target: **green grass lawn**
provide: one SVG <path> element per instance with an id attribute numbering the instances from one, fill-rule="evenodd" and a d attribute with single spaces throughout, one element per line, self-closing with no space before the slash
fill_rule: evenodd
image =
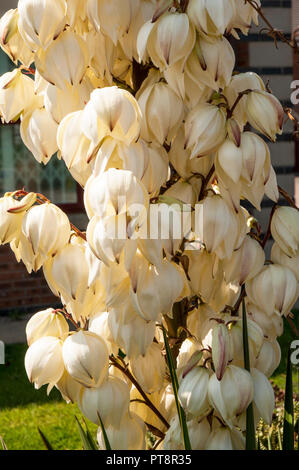
<path id="1" fill-rule="evenodd" d="M 0 432 L 9 450 L 37 450 L 45 448 L 38 432 L 38 426 L 46 436 L 54 449 L 74 450 L 82 448 L 75 417 L 81 419 L 82 415 L 77 405 L 67 404 L 62 400 L 59 392 L 55 388 L 47 398 L 45 386 L 40 390 L 35 390 L 28 380 L 24 366 L 24 357 L 27 349 L 27 345 L 12 345 L 6 347 L 6 366 L 0 366 Z M 96 434 L 96 426 L 89 422 L 89 430 Z"/>
<path id="2" fill-rule="evenodd" d="M 47 398 L 45 387 L 40 390 L 35 390 L 28 380 L 24 366 L 24 357 L 27 349 L 27 345 L 12 345 L 6 347 L 6 366 L 0 366 L 0 432 L 9 450 L 20 449 L 35 450 L 44 449 L 44 445 L 38 432 L 38 426 L 55 449 L 73 450 L 82 448 L 75 417 L 82 418 L 82 415 L 77 405 L 67 405 L 55 388 Z M 282 351 L 282 362 L 272 378 L 273 382 L 280 388 L 284 389 L 285 383 L 286 357 L 289 343 L 296 337 L 286 321 L 284 334 L 279 340 Z M 293 380 L 294 384 L 294 390 L 299 396 L 299 370 L 294 368 Z M 88 426 L 94 437 L 96 433 L 96 426 L 89 422 Z M 296 319 L 297 328 L 299 326 L 299 316 L 297 312 Z"/>

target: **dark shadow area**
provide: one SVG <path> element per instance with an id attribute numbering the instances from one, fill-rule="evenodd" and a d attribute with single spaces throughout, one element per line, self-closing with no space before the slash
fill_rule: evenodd
<path id="1" fill-rule="evenodd" d="M 48 397 L 46 391 L 46 385 L 39 390 L 35 389 L 33 384 L 30 384 L 26 374 L 24 363 L 24 359 L 27 348 L 27 345 L 23 344 L 19 344 L 17 345 L 8 345 L 5 349 L 5 365 L 0 365 L 0 402 L 1 406 L 0 410 L 6 408 L 12 408 L 18 406 L 23 406 L 32 403 L 39 404 L 53 402 L 61 402 L 62 400 L 61 396 L 57 389 L 52 390 Z"/>

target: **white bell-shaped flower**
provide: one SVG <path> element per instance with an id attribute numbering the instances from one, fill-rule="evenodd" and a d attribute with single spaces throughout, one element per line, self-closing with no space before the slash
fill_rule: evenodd
<path id="1" fill-rule="evenodd" d="M 120 38 L 128 32 L 130 26 L 138 12 L 140 0 L 116 0 L 112 2 L 108 0 L 87 0 L 87 15 L 94 28 L 99 31 L 103 31 L 108 37 L 109 35 L 115 46 Z"/>
<path id="2" fill-rule="evenodd" d="M 62 356 L 62 340 L 56 337 L 48 336 L 39 339 L 32 344 L 27 351 L 25 357 L 25 369 L 30 382 L 35 384 L 35 388 L 39 389 L 41 387 L 46 384 L 49 384 L 48 393 L 60 379 L 64 372 L 64 364 Z"/>
<path id="3" fill-rule="evenodd" d="M 49 162 L 52 156 L 57 152 L 58 148 L 56 139 L 58 126 L 44 107 L 40 108 L 32 108 L 22 117 L 20 131 L 22 139 L 27 148 L 31 151 L 34 157 L 39 163 L 43 163 L 45 165 Z"/>
<path id="4" fill-rule="evenodd" d="M 84 187 L 89 177 L 91 176 L 92 170 L 91 166 L 88 162 L 89 154 L 91 143 L 83 133 L 81 129 L 83 116 L 83 111 L 78 111 L 67 115 L 66 115 L 59 125 L 57 132 L 57 141 L 61 156 L 73 177 L 80 185 Z"/>
<path id="5" fill-rule="evenodd" d="M 198 40 L 192 53 L 188 59 L 187 63 L 187 67 L 190 71 L 192 70 L 197 71 L 197 80 L 207 86 L 215 90 L 224 89 L 229 83 L 231 79 L 235 62 L 235 54 L 228 40 L 223 37 L 212 40 L 203 37 Z"/>
<path id="6" fill-rule="evenodd" d="M 91 140 L 95 146 L 99 144 L 105 136 L 111 136 L 123 142 L 129 144 L 137 140 L 139 136 L 141 115 L 140 109 L 136 100 L 128 91 L 115 87 L 105 87 L 107 88 L 97 89 L 92 92 L 89 101 L 84 109 L 83 118 L 82 129 L 87 138 Z"/>
<path id="7" fill-rule="evenodd" d="M 134 358 L 130 361 L 130 366 L 135 377 L 142 388 L 146 393 L 151 393 L 159 391 L 162 389 L 165 378 L 166 370 L 166 364 L 165 359 L 162 354 L 162 351 L 160 347 L 157 343 L 152 343 L 145 355 Z"/>
<path id="8" fill-rule="evenodd" d="M 40 74 L 50 83 L 63 90 L 67 89 L 67 86 L 72 86 L 76 87 L 81 83 L 87 68 L 89 59 L 87 46 L 83 38 L 68 30 L 62 33 L 46 50 L 39 49 L 35 57 L 35 64 Z"/>
<path id="9" fill-rule="evenodd" d="M 234 215 L 224 200 L 218 195 L 208 195 L 205 199 L 196 206 L 197 211 L 197 217 L 195 231 L 201 243 L 204 244 L 208 253 L 214 253 L 223 241 L 228 237 L 232 237 L 231 230 L 232 224 L 234 223 L 233 219 Z"/>
<path id="10" fill-rule="evenodd" d="M 69 241 L 71 233 L 71 229 L 69 219 L 63 211 L 53 204 L 49 203 L 46 203 L 41 205 L 37 205 L 31 208 L 24 216 L 22 224 L 22 232 L 31 244 L 33 253 L 41 256 L 45 261 L 48 256 L 54 256 L 57 251 L 64 247 Z"/>
<path id="11" fill-rule="evenodd" d="M 175 135 L 182 121 L 184 108 L 182 99 L 165 83 L 156 81 L 158 82 L 145 86 L 143 83 L 143 86 L 137 95 L 138 102 L 143 116 L 141 127 L 141 137 L 148 142 L 158 142 L 161 146 L 165 141 L 169 143 Z M 157 73 L 153 72 L 153 76 Z"/>
<path id="12" fill-rule="evenodd" d="M 254 365 L 254 367 L 264 374 L 265 376 L 269 378 L 277 368 L 279 366 L 281 359 L 281 351 L 278 341 L 273 339 L 271 340 L 265 340 L 260 351 L 260 353 Z"/>
<path id="13" fill-rule="evenodd" d="M 208 401 L 208 386 L 210 374 L 206 368 L 200 367 L 195 367 L 182 378 L 180 384 L 178 392 L 179 399 L 181 404 L 185 411 L 196 417 L 200 419 L 204 416 L 208 414 L 211 409 L 210 405 Z"/>
<path id="14" fill-rule="evenodd" d="M 243 322 L 240 318 L 237 321 L 231 324 L 229 332 L 231 341 L 232 349 L 233 364 L 239 367 L 244 367 L 243 338 Z M 249 353 L 250 359 L 250 363 L 254 364 L 260 353 L 264 340 L 264 336 L 263 331 L 259 325 L 254 321 L 249 318 L 247 323 L 248 335 Z"/>
<path id="15" fill-rule="evenodd" d="M 35 198 L 33 193 L 29 193 L 27 196 L 20 201 L 14 199 L 13 195 L 6 194 L 4 197 L 0 198 L 0 244 L 4 244 L 12 242 L 15 239 L 17 243 L 21 233 L 22 222 L 26 209 L 30 208 L 31 204 L 35 204 L 34 203 Z M 33 195 L 34 199 L 31 199 Z M 30 204 L 27 206 L 28 202 Z"/>
<path id="16" fill-rule="evenodd" d="M 241 286 L 244 282 L 253 278 L 262 270 L 265 260 L 265 255 L 263 250 L 258 242 L 249 236 L 247 235 L 244 241 L 239 249 L 233 252 L 232 257 L 224 260 L 223 265 L 224 274 L 227 282 L 237 281 Z"/>
<path id="17" fill-rule="evenodd" d="M 278 99 L 273 95 L 265 91 L 254 90 L 247 96 L 246 106 L 246 110 L 248 117 L 248 122 L 257 130 L 266 136 L 272 141 L 276 141 L 276 134 L 282 134 L 282 129 L 284 117 L 284 110 Z"/>
<path id="18" fill-rule="evenodd" d="M 33 315 L 30 319 L 26 326 L 26 332 L 27 342 L 29 346 L 42 337 L 46 337 L 50 336 L 55 337 L 62 339 L 67 335 L 69 331 L 69 327 L 67 322 L 64 317 L 61 313 L 53 309 L 49 308 L 49 309 L 41 311 Z"/>
<path id="19" fill-rule="evenodd" d="M 145 440 L 146 428 L 144 423 L 139 416 L 134 413 L 128 413 L 123 419 L 120 428 L 113 427 L 112 425 L 108 425 L 105 429 L 110 445 L 113 450 L 145 450 Z M 105 442 L 101 429 L 99 427 L 97 438 L 100 449 L 104 450 L 106 449 Z"/>
<path id="20" fill-rule="evenodd" d="M 95 424 L 99 424 L 99 415 L 105 426 L 112 426 L 119 429 L 125 416 L 129 412 L 130 397 L 129 388 L 126 382 L 116 377 L 110 376 L 100 387 L 94 388 L 85 388 L 80 399 L 79 404 L 81 410 L 84 415 Z"/>
<path id="21" fill-rule="evenodd" d="M 196 417 L 195 419 L 188 420 L 187 423 L 188 432 L 190 440 L 191 448 L 194 450 L 203 450 L 209 440 L 211 430 L 210 425 L 207 419 L 199 421 Z M 180 426 L 180 422 L 178 416 L 175 416 L 170 423 L 170 427 L 167 431 L 165 438 L 163 442 L 163 450 L 167 451 L 168 450 L 176 451 L 185 449 L 184 445 Z"/>
<path id="22" fill-rule="evenodd" d="M 292 271 L 288 268 L 280 265 L 271 264 L 264 267 L 262 271 L 254 278 L 246 283 L 246 291 L 250 301 L 258 305 L 269 315 L 276 313 L 280 315 L 288 315 L 296 300 L 298 295 L 296 278 Z"/>
<path id="23" fill-rule="evenodd" d="M 19 0 L 18 5 L 19 19 L 18 26 L 21 34 L 28 45 L 34 51 L 41 47 L 42 48 L 47 48 L 53 41 L 64 29 L 66 22 L 66 0 Z"/>
<path id="24" fill-rule="evenodd" d="M 200 103 L 193 109 L 189 113 L 186 118 L 185 127 L 185 146 L 187 149 L 191 149 L 191 158 L 206 156 L 211 154 L 219 147 L 224 140 L 226 135 L 226 117 L 223 108 L 208 103 L 202 104 Z"/>
<path id="25" fill-rule="evenodd" d="M 135 311 L 130 301 L 131 300 L 126 300 L 121 307 L 114 308 L 110 310 L 108 321 L 109 327 L 115 343 L 119 345 L 125 352 L 129 359 L 143 355 L 145 355 L 152 342 L 155 335 L 155 322 L 147 322 L 140 317 Z"/>
<path id="26" fill-rule="evenodd" d="M 107 380 L 108 376 L 109 358 L 108 349 L 104 340 L 97 335 L 91 332 L 81 330 L 71 335 L 64 342 L 62 351 L 64 364 L 68 373 L 78 382 L 87 387 L 99 387 Z"/>
<path id="27" fill-rule="evenodd" d="M 299 252 L 294 256 L 290 257 L 282 250 L 277 242 L 275 242 L 272 247 L 271 254 L 271 260 L 273 263 L 281 265 L 286 267 L 292 270 L 295 275 L 298 282 L 299 282 Z"/>
<path id="28" fill-rule="evenodd" d="M 195 31 L 193 26 L 189 21 L 187 14 L 175 13 L 168 12 L 163 15 L 155 22 L 149 22 L 144 24 L 139 33 L 137 40 L 137 47 L 140 61 L 144 60 L 146 50 L 154 65 L 161 70 L 163 70 L 172 64 L 188 57 L 194 45 L 195 39 Z M 150 30 L 149 34 L 145 33 Z"/>
<path id="29" fill-rule="evenodd" d="M 292 257 L 297 255 L 299 246 L 299 211 L 294 208 L 281 206 L 276 209 L 273 215 L 271 223 L 271 233 L 274 239 L 277 243 L 281 249 L 287 256 Z"/>
<path id="30" fill-rule="evenodd" d="M 265 422 L 270 426 L 272 422 L 272 417 L 275 405 L 275 397 L 273 389 L 267 377 L 258 370 L 254 368 L 250 370 L 253 381 L 254 391 L 253 403 L 259 414 Z"/>
<path id="31" fill-rule="evenodd" d="M 0 115 L 6 123 L 16 120 L 20 117 L 20 115 L 28 110 L 34 101 L 34 83 L 32 79 L 22 73 L 20 69 L 16 69 L 11 72 L 6 73 L 0 77 Z"/>
<path id="32" fill-rule="evenodd" d="M 97 177 L 91 176 L 85 187 L 84 200 L 86 210 L 90 219 L 95 215 L 103 217 L 113 216 L 127 214 L 129 221 L 127 228 L 127 234 L 131 237 L 137 225 L 142 224 L 145 220 L 149 201 L 148 194 L 142 183 L 134 176 L 132 172 L 124 170 L 117 170 L 112 168 Z"/>
<path id="33" fill-rule="evenodd" d="M 242 368 L 231 365 L 229 365 L 226 369 L 221 381 L 218 380 L 215 374 L 212 375 L 209 381 L 208 390 L 208 397 L 211 404 L 219 413 L 224 421 L 231 427 L 234 418 L 242 414 L 247 409 L 248 405 L 252 402 L 254 394 L 253 381 L 249 372 Z"/>
<path id="34" fill-rule="evenodd" d="M 17 66 L 18 60 L 26 67 L 30 66 L 34 59 L 34 55 L 32 51 L 25 42 L 20 34 L 18 27 L 18 22 L 19 14 L 17 9 L 11 9 L 6 12 L 0 19 L 0 47 L 10 58 Z"/>
<path id="35" fill-rule="evenodd" d="M 190 0 L 188 5 L 187 12 L 190 19 L 194 24 L 198 30 L 198 31 L 211 36 L 220 36 L 224 34 L 235 13 L 235 8 L 234 1 L 230 0 Z"/>
<path id="36" fill-rule="evenodd" d="M 265 86 L 261 77 L 259 77 L 256 73 L 252 72 L 246 72 L 238 74 L 232 76 L 230 82 L 223 92 L 228 101 L 229 107 L 232 108 L 236 101 L 240 93 L 249 90 L 260 90 L 265 91 Z M 233 116 L 241 127 L 242 129 L 247 122 L 248 118 L 246 110 L 246 104 L 248 96 L 245 94 L 238 102 L 233 112 Z"/>
<path id="37" fill-rule="evenodd" d="M 235 428 L 229 429 L 231 428 L 221 426 L 217 426 L 211 433 L 208 440 L 206 445 L 205 450 L 237 450 L 245 450 L 245 438 L 239 430 Z"/>
<path id="38" fill-rule="evenodd" d="M 86 81 L 76 87 L 69 86 L 63 90 L 50 84 L 46 88 L 44 97 L 45 103 L 45 107 L 48 112 L 52 117 L 57 124 L 59 124 L 65 116 L 76 111 L 83 109 L 86 103 L 88 102 L 92 88 L 91 84 Z"/>

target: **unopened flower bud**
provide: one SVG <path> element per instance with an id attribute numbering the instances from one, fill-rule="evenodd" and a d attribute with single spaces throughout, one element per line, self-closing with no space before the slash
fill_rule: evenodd
<path id="1" fill-rule="evenodd" d="M 221 380 L 229 361 L 232 359 L 231 342 L 230 336 L 227 327 L 223 323 L 219 323 L 212 329 L 212 357 L 216 375 L 217 379 Z"/>

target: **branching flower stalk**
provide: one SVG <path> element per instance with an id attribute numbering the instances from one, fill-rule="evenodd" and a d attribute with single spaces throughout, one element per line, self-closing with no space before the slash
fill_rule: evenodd
<path id="1" fill-rule="evenodd" d="M 251 22 L 264 15 L 257 1 L 222 0 L 223 6 L 204 0 L 175 1 L 139 0 L 19 0 L 17 9 L 8 11 L 0 20 L 0 46 L 17 67 L 0 77 L 0 115 L 4 126 L 19 122 L 22 141 L 38 162 L 46 166 L 52 157 L 62 159 L 74 180 L 83 188 L 88 224 L 83 232 L 73 225 L 63 211 L 43 194 L 22 190 L 6 193 L 0 200 L 0 245 L 9 244 L 18 262 L 23 262 L 29 274 L 42 269 L 49 288 L 64 308 L 50 308 L 33 314 L 26 328 L 28 348 L 24 362 L 28 378 L 37 387 L 57 388 L 66 402 L 77 403 L 85 417 L 99 426 L 97 437 L 99 449 L 140 450 L 151 447 L 146 441 L 146 430 L 155 436 L 154 450 L 245 449 L 244 419 L 248 405 L 270 425 L 274 407 L 274 392 L 268 379 L 281 361 L 277 337 L 282 334 L 282 317 L 288 318 L 298 295 L 299 215 L 294 199 L 278 186 L 267 141 L 274 142 L 283 130 L 284 114 L 296 124 L 292 111 L 284 109 L 258 74 L 234 74 L 235 56 L 227 37 L 248 34 Z M 258 222 L 242 204 L 245 199 L 258 211 L 265 196 L 274 202 L 265 236 Z M 241 303 L 246 307 L 250 371 L 244 368 Z M 266 21 L 270 36 L 296 46 Z M 265 248 L 272 235 L 274 241 L 270 258 L 266 261 Z M 279 205 L 280 194 L 289 205 Z"/>
<path id="2" fill-rule="evenodd" d="M 295 39 L 293 39 L 289 40 L 282 31 L 275 28 L 270 22 L 265 15 L 265 14 L 261 6 L 254 0 L 245 0 L 245 2 L 250 4 L 258 13 L 268 27 L 269 28 L 265 28 L 260 32 L 266 31 L 267 35 L 273 38 L 276 47 L 278 47 L 277 45 L 277 41 L 279 40 L 291 47 L 297 55 L 299 52 L 299 48 L 297 43 Z"/>

